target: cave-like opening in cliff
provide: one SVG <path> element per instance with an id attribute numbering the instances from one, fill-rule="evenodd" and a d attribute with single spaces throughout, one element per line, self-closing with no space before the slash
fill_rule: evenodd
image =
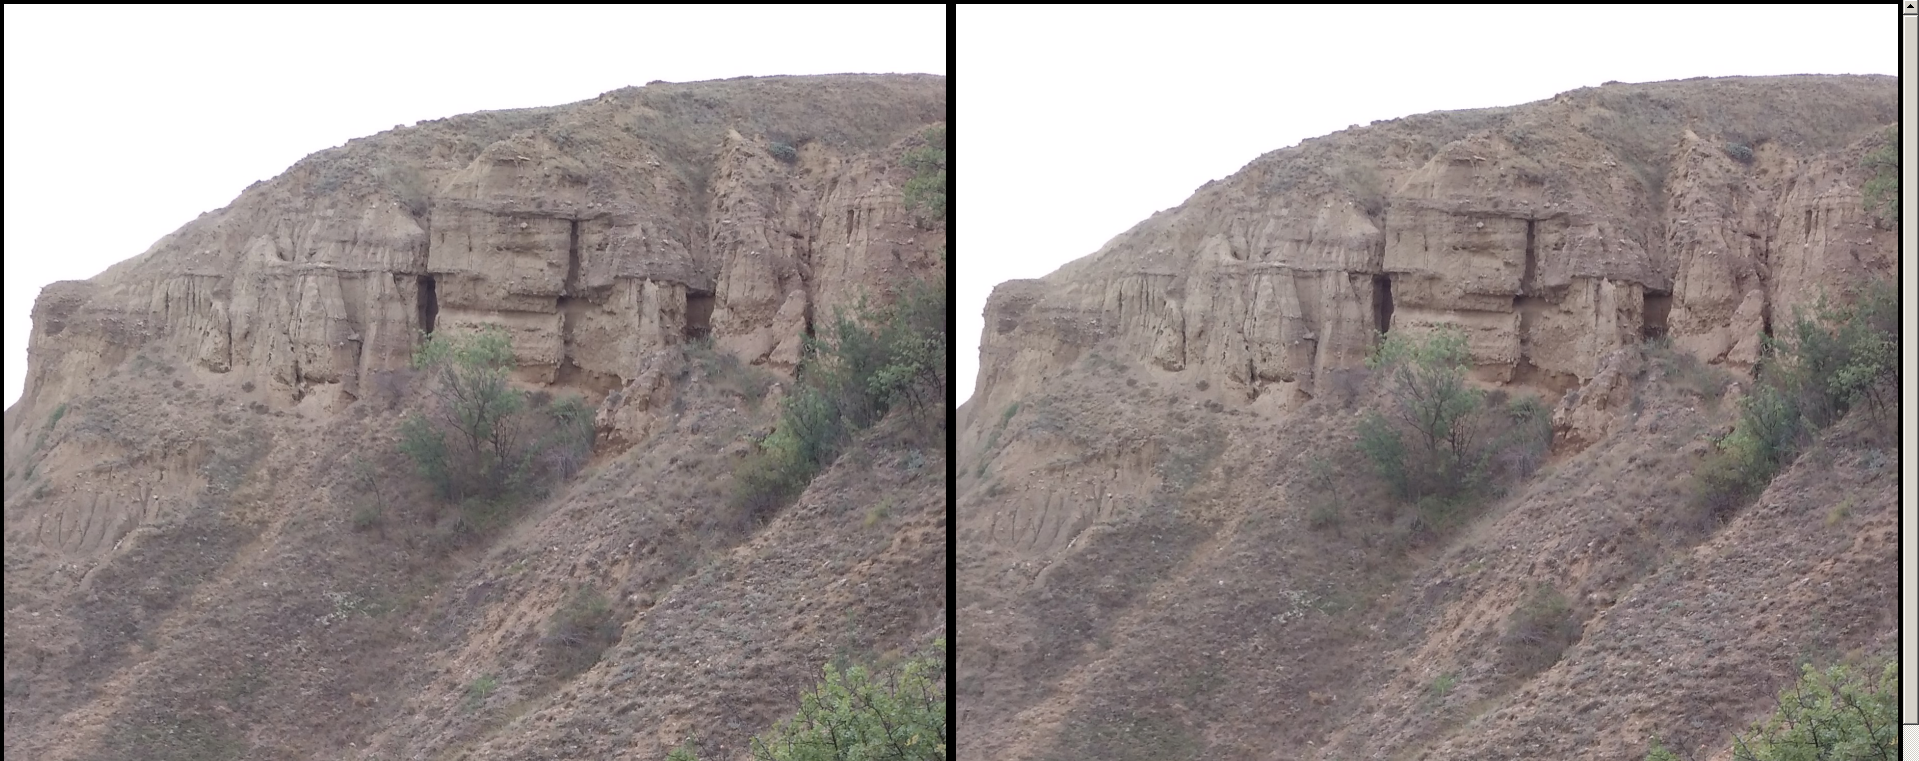
<path id="1" fill-rule="evenodd" d="M 691 341 L 710 336 L 710 319 L 714 304 L 713 293 L 688 289 L 687 295 L 687 305 L 685 325 L 685 337 Z"/>
<path id="2" fill-rule="evenodd" d="M 563 287 L 565 291 L 570 294 L 578 291 L 579 264 L 580 260 L 580 221 L 576 219 L 571 219 L 569 229 L 568 258 L 566 277 Z"/>
<path id="3" fill-rule="evenodd" d="M 416 280 L 417 286 L 416 302 L 418 313 L 418 322 L 420 330 L 430 335 L 434 330 L 438 311 L 435 279 L 431 276 L 421 276 Z"/>
<path id="4" fill-rule="evenodd" d="M 1384 333 L 1389 330 L 1393 311 L 1393 304 L 1390 277 L 1384 274 L 1373 275 L 1373 299 L 1375 330 L 1380 333 Z"/>
<path id="5" fill-rule="evenodd" d="M 1643 338 L 1652 339 L 1667 335 L 1667 325 L 1672 303 L 1671 293 L 1647 292 L 1644 299 L 1641 334 Z"/>
<path id="6" fill-rule="evenodd" d="M 1522 280 L 1520 286 L 1521 292 L 1530 294 L 1535 287 L 1536 267 L 1535 230 L 1536 220 L 1527 219 Z"/>

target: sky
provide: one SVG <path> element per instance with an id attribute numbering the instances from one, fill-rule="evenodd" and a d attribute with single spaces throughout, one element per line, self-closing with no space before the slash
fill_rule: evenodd
<path id="1" fill-rule="evenodd" d="M 32 302 L 44 285 L 61 280 L 90 278 L 208 211 L 226 206 L 250 183 L 275 177 L 306 155 L 403 124 L 484 110 L 560 105 L 655 80 L 681 82 L 753 76 L 847 73 L 947 73 L 945 6 L 672 7 L 668 6 L 513 6 L 302 8 L 7 7 L 4 12 L 4 332 L 5 404 L 11 406 L 22 394 Z"/>
<path id="2" fill-rule="evenodd" d="M 957 272 L 958 402 L 973 394 L 984 304 L 993 286 L 1009 279 L 1041 277 L 1086 254 L 1158 211 L 1177 206 L 1205 183 L 1233 174 L 1259 155 L 1355 125 L 1433 111 L 1516 105 L 1608 81 L 1649 82 L 1704 76 L 1898 73 L 1898 4 L 1865 6 L 1652 6 L 1617 9 L 1570 6 L 1429 7 L 1416 5 L 1171 7 L 1105 6 L 1091 14 L 1082 7 L 958 6 L 955 89 L 955 263 Z"/>

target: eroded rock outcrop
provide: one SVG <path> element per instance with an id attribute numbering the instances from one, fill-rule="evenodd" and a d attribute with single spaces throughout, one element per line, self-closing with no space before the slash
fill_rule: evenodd
<path id="1" fill-rule="evenodd" d="M 30 351 L 33 366 L 20 409 L 41 416 L 66 394 L 51 387 L 99 373 L 154 342 L 203 371 L 256 381 L 287 403 L 313 398 L 335 410 L 361 395 L 368 374 L 405 367 L 422 330 L 460 330 L 491 324 L 509 329 L 523 382 L 567 385 L 603 395 L 637 378 L 650 352 L 705 336 L 754 363 L 790 373 L 810 320 L 851 304 L 863 293 L 883 301 L 900 282 L 932 270 L 943 233 L 915 229 L 899 193 L 910 173 L 899 159 L 927 127 L 945 120 L 945 80 L 937 76 L 845 76 L 762 79 L 628 88 L 570 106 L 466 115 L 392 130 L 315 154 L 88 282 L 55 284 L 41 297 Z M 789 162 L 769 151 L 774 144 L 797 145 Z M 828 114 L 861 113 L 856 127 Z"/>
<path id="2" fill-rule="evenodd" d="M 1893 233 L 1875 227 L 1861 208 L 1862 160 L 1894 118 L 1892 81 L 1886 78 L 1807 76 L 1686 81 L 1587 88 L 1518 107 L 1427 114 L 1358 127 L 1269 154 L 1042 280 L 1005 284 L 989 300 L 977 398 L 984 409 L 998 409 L 1099 341 L 1111 339 L 1129 359 L 1230 389 L 1256 403 L 1287 406 L 1318 392 L 1326 372 L 1359 365 L 1378 331 L 1465 328 L 1483 381 L 1524 383 L 1559 393 L 1594 378 L 1608 352 L 1660 332 L 1703 360 L 1749 370 L 1770 323 L 1824 291 L 1836 295 L 1893 266 Z"/>
<path id="3" fill-rule="evenodd" d="M 1602 758 L 1643 758 L 1652 736 L 1704 759 L 1773 708 L 1812 646 L 1832 655 L 1890 652 L 1895 510 L 1888 431 L 1857 416 L 1734 511 L 1700 507 L 1699 465 L 1739 415 L 1736 372 L 1751 369 L 1768 328 L 1824 292 L 1832 296 L 1894 270 L 1896 244 L 1861 208 L 1867 152 L 1885 143 L 1896 84 L 1888 77 L 1790 77 L 1605 85 L 1518 107 L 1420 115 L 1349 130 L 1267 155 L 1044 278 L 1001 283 L 987 302 L 976 392 L 960 409 L 955 498 L 959 758 L 1542 758 L 1569 747 Z M 1485 466 L 1516 478 L 1501 495 L 1410 504 L 1394 491 L 1363 415 L 1395 411 L 1392 387 L 1361 367 L 1378 331 L 1419 331 L 1462 327 L 1487 402 L 1510 409 L 1536 395 L 1552 410 L 1553 448 L 1503 448 Z M 1467 435 L 1508 436 L 1500 422 Z"/>

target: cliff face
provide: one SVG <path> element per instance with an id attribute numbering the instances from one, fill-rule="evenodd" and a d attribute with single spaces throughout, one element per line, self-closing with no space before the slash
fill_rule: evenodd
<path id="1" fill-rule="evenodd" d="M 1187 203 L 1149 219 L 1038 283 L 1008 283 L 989 300 L 977 406 L 997 409 L 1028 390 L 1001 382 L 1009 374 L 1032 382 L 1071 362 L 1092 341 L 1113 340 L 1125 357 L 1231 389 L 1236 398 L 1283 408 L 1323 392 L 1326 373 L 1359 365 L 1376 331 L 1454 325 L 1467 329 L 1481 379 L 1527 383 L 1563 391 L 1594 376 L 1605 353 L 1661 331 L 1704 360 L 1750 369 L 1769 319 L 1806 304 L 1821 289 L 1835 294 L 1892 265 L 1893 232 L 1875 228 L 1860 207 L 1860 158 L 1894 117 L 1891 81 L 1873 77 L 1780 77 L 1591 87 L 1518 107 L 1418 115 L 1348 130 L 1263 156 L 1230 178 L 1203 186 Z"/>
<path id="2" fill-rule="evenodd" d="M 811 323 L 866 298 L 879 303 L 940 265 L 944 220 L 920 228 L 904 206 L 905 155 L 947 118 L 945 77 L 843 75 L 652 84 L 565 106 L 458 116 L 399 128 L 315 154 L 90 281 L 51 284 L 36 302 L 26 391 L 5 416 L 6 754 L 45 759 L 660 757 L 689 742 L 706 758 L 743 758 L 746 739 L 791 713 L 829 660 L 871 663 L 926 645 L 946 628 L 944 428 L 890 418 L 780 510 L 747 514 L 731 500 L 740 463 L 769 429 Z M 599 407 L 593 459 L 546 494 L 503 506 L 446 505 L 419 478 L 398 445 L 403 417 L 433 403 L 423 376 L 407 367 L 421 334 L 481 327 L 507 328 L 528 406 L 571 392 Z"/>
<path id="3" fill-rule="evenodd" d="M 288 403 L 318 397 L 330 409 L 361 395 L 369 374 L 406 366 L 419 330 L 493 324 L 510 328 L 524 381 L 574 382 L 605 392 L 639 375 L 639 357 L 703 334 L 752 362 L 791 370 L 808 320 L 851 303 L 862 289 L 875 295 L 934 264 L 932 237 L 914 228 L 898 193 L 908 175 L 897 155 L 924 128 L 944 119 L 943 78 L 843 76 L 747 80 L 623 89 L 571 106 L 475 114 L 399 128 L 315 154 L 88 282 L 55 284 L 37 301 L 22 411 L 44 413 L 67 385 L 102 374 L 151 342 L 205 370 L 273 386 Z M 776 143 L 794 148 L 784 161 L 770 150 Z M 859 112 L 857 125 L 837 117 Z"/>
<path id="4" fill-rule="evenodd" d="M 1766 331 L 1824 292 L 1834 297 L 1896 268 L 1896 241 L 1863 211 L 1864 159 L 1895 118 L 1892 78 L 1811 76 L 1603 85 L 1515 107 L 1426 114 L 1355 128 L 1263 156 L 1044 278 L 1000 284 L 986 305 L 977 390 L 957 418 L 959 758 L 1643 758 L 1652 735 L 1696 758 L 1712 757 L 1796 675 L 1796 663 L 1885 650 L 1897 628 L 1884 612 L 1896 587 L 1889 441 L 1849 430 L 1780 476 L 1753 507 L 1722 522 L 1690 513 L 1691 472 L 1736 415 L 1737 377 L 1752 370 Z M 1499 394 L 1535 394 L 1558 406 L 1549 468 L 1488 505 L 1457 533 L 1424 540 L 1356 449 L 1357 413 L 1388 402 L 1362 366 L 1378 331 L 1426 331 L 1440 325 L 1467 331 L 1476 381 Z M 1550 636 L 1520 625 L 1543 608 L 1560 618 Z"/>

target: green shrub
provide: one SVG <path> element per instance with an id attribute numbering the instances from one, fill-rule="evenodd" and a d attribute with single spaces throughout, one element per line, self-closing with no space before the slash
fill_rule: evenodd
<path id="1" fill-rule="evenodd" d="M 1873 280 L 1849 306 L 1834 306 L 1822 295 L 1810 311 L 1797 309 L 1785 337 L 1767 340 L 1772 382 L 1796 396 L 1812 425 L 1823 428 L 1837 421 L 1855 406 L 1868 406 L 1876 416 L 1884 413 L 1896 387 L 1900 331 L 1897 289 L 1889 280 Z"/>
<path id="2" fill-rule="evenodd" d="M 1682 761 L 1681 757 L 1665 747 L 1661 739 L 1655 736 L 1651 742 L 1649 749 L 1644 761 Z"/>
<path id="3" fill-rule="evenodd" d="M 697 753 L 693 750 L 691 742 L 687 742 L 675 748 L 667 754 L 666 761 L 698 761 Z"/>
<path id="4" fill-rule="evenodd" d="M 798 157 L 796 147 L 784 142 L 772 142 L 768 148 L 768 153 L 776 159 L 784 163 L 790 164 L 796 161 Z"/>
<path id="5" fill-rule="evenodd" d="M 824 680 L 812 691 L 803 695 L 797 713 L 751 741 L 751 753 L 756 761 L 927 761 L 948 759 L 949 735 L 946 719 L 946 664 L 943 640 L 936 643 L 934 653 L 909 660 L 900 669 L 873 674 L 860 665 L 841 670 L 830 664 L 824 667 Z"/>
<path id="6" fill-rule="evenodd" d="M 1867 211 L 1872 214 L 1876 223 L 1885 228 L 1896 228 L 1899 218 L 1899 174 L 1898 125 L 1889 126 L 1885 134 L 1885 142 L 1866 157 L 1865 166 L 1873 175 L 1864 185 L 1863 200 Z"/>
<path id="7" fill-rule="evenodd" d="M 595 588 L 583 587 L 571 594 L 550 620 L 547 634 L 541 641 L 546 669 L 558 678 L 567 678 L 583 672 L 596 663 L 607 648 L 618 641 L 622 629 L 607 598 Z"/>
<path id="8" fill-rule="evenodd" d="M 432 371 L 434 383 L 431 392 L 438 404 L 426 415 L 411 415 L 402 426 L 403 451 L 412 456 L 424 475 L 450 500 L 466 496 L 495 497 L 506 494 L 520 465 L 518 414 L 523 404 L 521 395 L 511 388 L 508 377 L 514 361 L 509 339 L 500 329 L 489 329 L 477 334 L 454 336 L 443 333 L 428 335 L 413 359 L 416 368 Z"/>
<path id="9" fill-rule="evenodd" d="M 1889 659 L 1875 680 L 1868 669 L 1856 674 L 1841 664 L 1821 672 L 1806 664 L 1800 681 L 1780 695 L 1778 708 L 1768 720 L 1751 728 L 1747 734 L 1734 737 L 1734 758 L 1739 761 L 1850 761 L 1870 759 L 1889 761 L 1898 758 L 1898 665 L 1896 659 Z"/>
<path id="10" fill-rule="evenodd" d="M 1834 424 L 1856 407 L 1865 407 L 1877 422 L 1885 422 L 1896 397 L 1899 330 L 1896 289 L 1887 281 L 1873 281 L 1850 306 L 1833 307 L 1822 296 L 1810 311 L 1799 310 L 1781 337 L 1765 339 L 1765 354 L 1754 389 L 1741 403 L 1738 421 L 1695 472 L 1694 497 L 1697 504 L 1721 520 L 1761 492 L 1778 472 L 1788 466 L 1818 430 Z"/>
<path id="11" fill-rule="evenodd" d="M 444 500 L 474 500 L 495 507 L 529 494 L 542 479 L 564 479 L 581 469 L 590 453 L 593 434 L 592 412 L 578 396 L 568 396 L 551 403 L 529 404 L 529 397 L 511 386 L 509 379 L 514 360 L 508 336 L 496 327 L 474 334 L 453 336 L 442 333 L 428 336 L 414 358 L 415 367 L 430 371 L 433 403 L 428 412 L 412 414 L 402 421 L 400 447 Z"/>
<path id="12" fill-rule="evenodd" d="M 497 687 L 497 678 L 489 673 L 476 679 L 467 687 L 463 708 L 469 712 L 478 708 Z"/>
<path id="13" fill-rule="evenodd" d="M 1420 338 L 1397 334 L 1384 335 L 1367 365 L 1384 376 L 1389 399 L 1385 410 L 1369 410 L 1359 423 L 1357 448 L 1402 501 L 1420 507 L 1420 522 L 1427 528 L 1443 528 L 1457 522 L 1476 498 L 1497 492 L 1502 483 L 1528 477 L 1543 461 L 1551 440 L 1550 412 L 1534 397 L 1521 397 L 1503 405 L 1489 404 L 1485 394 L 1467 384 L 1466 367 L 1470 357 L 1464 333 L 1453 327 Z"/>
<path id="14" fill-rule="evenodd" d="M 1730 142 L 1725 145 L 1724 150 L 1728 156 L 1741 163 L 1749 163 L 1753 161 L 1754 157 L 1754 153 L 1750 146 L 1743 143 L 1734 142 Z"/>
<path id="15" fill-rule="evenodd" d="M 904 192 L 906 207 L 916 212 L 916 223 L 923 227 L 929 227 L 936 221 L 945 220 L 947 213 L 947 130 L 943 124 L 926 129 L 922 135 L 925 144 L 908 152 L 903 161 L 915 174 L 905 184 Z"/>
<path id="16" fill-rule="evenodd" d="M 851 315 L 843 311 L 816 337 L 808 337 L 797 384 L 785 397 L 778 426 L 736 470 L 733 504 L 750 519 L 758 519 L 798 495 L 818 472 L 830 464 L 853 434 L 878 422 L 895 408 L 906 408 L 916 415 L 943 414 L 947 347 L 945 279 L 942 275 L 910 285 L 891 308 L 874 309 L 863 298 Z"/>
<path id="17" fill-rule="evenodd" d="M 1543 671 L 1558 661 L 1566 648 L 1580 637 L 1582 626 L 1569 601 L 1559 590 L 1549 584 L 1541 584 L 1515 608 L 1509 617 L 1502 642 L 1504 662 L 1510 673 L 1521 678 Z"/>
<path id="18" fill-rule="evenodd" d="M 53 410 L 46 425 L 47 430 L 53 428 L 62 419 L 68 408 L 68 404 L 62 403 Z"/>

